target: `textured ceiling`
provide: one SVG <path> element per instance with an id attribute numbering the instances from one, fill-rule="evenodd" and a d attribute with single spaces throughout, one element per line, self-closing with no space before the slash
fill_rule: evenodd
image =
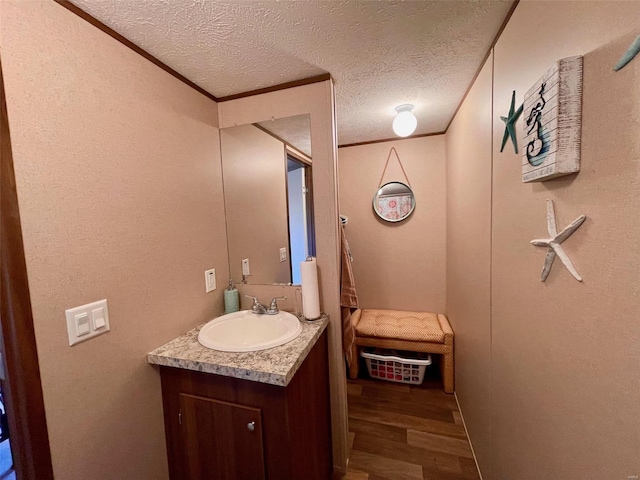
<path id="1" fill-rule="evenodd" d="M 291 145 L 309 157 L 312 157 L 311 148 L 310 116 L 307 114 L 261 122 L 257 124 Z"/>
<path id="2" fill-rule="evenodd" d="M 294 1 L 133 0 L 72 0 L 75 4 L 215 96 L 220 97 L 284 83 L 329 72 L 336 82 L 339 145 L 394 137 L 391 127 L 395 105 L 413 103 L 419 124 L 415 134 L 440 132 L 445 129 L 510 8 L 513 0 L 363 1 L 322 0 Z"/>

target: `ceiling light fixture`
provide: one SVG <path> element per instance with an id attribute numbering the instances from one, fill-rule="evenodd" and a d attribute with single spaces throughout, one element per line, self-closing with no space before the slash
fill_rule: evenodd
<path id="1" fill-rule="evenodd" d="M 392 127 L 395 134 L 401 137 L 407 137 L 415 131 L 417 126 L 417 117 L 411 112 L 414 106 L 410 104 L 405 104 L 397 107 L 394 109 L 398 112 L 393 121 Z"/>

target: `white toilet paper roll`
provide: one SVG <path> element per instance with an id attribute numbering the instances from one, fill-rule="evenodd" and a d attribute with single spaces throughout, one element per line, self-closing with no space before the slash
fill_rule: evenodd
<path id="1" fill-rule="evenodd" d="M 320 317 L 320 309 L 318 283 L 317 266 L 316 259 L 312 257 L 309 261 L 301 262 L 301 276 L 302 292 L 303 314 L 306 319 L 316 319 Z"/>

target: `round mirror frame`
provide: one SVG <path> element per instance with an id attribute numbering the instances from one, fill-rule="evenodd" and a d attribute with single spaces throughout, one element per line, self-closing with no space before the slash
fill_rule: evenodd
<path id="1" fill-rule="evenodd" d="M 395 223 L 403 221 L 407 219 L 413 212 L 415 208 L 416 203 L 415 196 L 411 187 L 401 182 L 394 181 L 386 183 L 379 188 L 374 195 L 372 204 L 374 211 L 379 218 L 387 222 Z M 395 219 L 391 219 L 383 216 L 378 210 L 378 199 L 380 191 L 384 189 L 387 185 L 398 184 L 403 186 L 410 192 L 411 196 L 411 208 L 405 215 L 400 218 Z"/>

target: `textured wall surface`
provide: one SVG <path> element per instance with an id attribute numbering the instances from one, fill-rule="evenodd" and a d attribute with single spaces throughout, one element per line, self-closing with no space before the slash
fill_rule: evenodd
<path id="1" fill-rule="evenodd" d="M 493 117 L 488 126 L 482 102 L 470 94 L 448 134 L 468 143 L 448 151 L 450 164 L 450 225 L 486 223 L 485 208 L 463 209 L 476 198 L 491 198 L 491 297 L 486 299 L 487 266 L 469 271 L 478 285 L 467 297 L 448 290 L 448 308 L 452 313 L 454 328 L 462 325 L 460 344 L 467 358 L 486 356 L 486 318 L 469 310 L 464 303 L 491 304 L 490 446 L 486 445 L 486 420 L 477 421 L 480 410 L 485 411 L 487 387 L 467 377 L 469 366 L 458 365 L 457 389 L 485 480 L 594 479 L 634 478 L 640 471 L 640 408 L 637 399 L 640 392 L 640 322 L 639 246 L 640 226 L 636 216 L 640 206 L 640 145 L 637 133 L 640 124 L 639 91 L 640 63 L 638 59 L 617 74 L 612 68 L 637 34 L 640 2 L 541 2 L 522 0 L 494 50 Z M 507 114 L 513 89 L 520 103 L 524 93 L 557 59 L 584 53 L 582 165 L 580 173 L 542 183 L 526 184 L 521 183 L 521 156 L 514 154 L 510 142 L 503 153 L 499 152 L 505 125 L 498 116 Z M 582 228 L 563 245 L 585 281 L 578 283 L 557 259 L 545 284 L 539 279 L 546 252 L 529 244 L 529 240 L 546 236 L 546 199 L 554 199 L 560 229 L 584 212 L 588 217 Z M 470 179 L 459 175 L 470 151 L 486 151 L 487 129 L 492 128 L 492 184 L 488 184 L 485 171 L 478 180 L 480 190 L 464 187 Z M 461 253 L 476 251 L 478 237 L 450 239 L 449 281 L 454 283 Z M 477 109 L 476 122 L 466 120 L 467 109 Z M 473 88 L 487 91 L 482 75 Z M 479 230 L 481 243 L 485 246 L 488 232 Z"/>
<path id="2" fill-rule="evenodd" d="M 279 249 L 285 247 L 289 258 L 289 234 L 287 196 L 285 148 L 284 143 L 252 125 L 243 125 L 220 130 L 220 141 L 224 179 L 225 207 L 228 233 L 230 272 L 231 277 L 237 283 L 242 280 L 242 259 L 249 258 L 251 274 L 246 281 L 255 284 L 291 283 L 290 261 L 280 262 Z"/>
<path id="3" fill-rule="evenodd" d="M 492 356 L 492 447 L 493 479 L 623 479 L 640 474 L 640 334 L 639 236 L 640 180 L 639 106 L 640 66 L 638 59 L 618 74 L 611 69 L 638 33 L 603 47 L 606 42 L 639 27 L 640 2 L 562 2 L 548 4 L 525 0 L 518 8 L 495 49 L 493 169 Z M 580 174 L 538 184 L 521 184 L 521 156 L 499 152 L 503 123 L 497 116 L 506 113 L 513 88 L 521 102 L 523 93 L 559 58 L 584 53 L 582 164 Z M 547 234 L 545 199 L 555 200 L 558 224 L 562 228 L 583 213 L 589 217 L 581 229 L 563 244 L 585 281 L 579 284 L 558 261 L 544 284 L 539 279 L 546 252 L 527 243 Z"/>
<path id="4" fill-rule="evenodd" d="M 493 62 L 490 56 L 446 134 L 447 146 L 447 302 L 446 313 L 455 333 L 455 371 L 456 393 L 475 452 L 485 479 L 490 478 L 491 356 L 491 306 L 490 302 L 492 141 L 491 131 Z"/>
<path id="5" fill-rule="evenodd" d="M 350 218 L 346 231 L 354 260 L 353 265 L 357 291 L 362 308 L 388 308 L 392 309 L 445 312 L 446 264 L 446 156 L 444 135 L 343 148 L 339 148 L 340 196 L 340 212 Z M 416 198 L 416 209 L 406 221 L 391 224 L 380 220 L 373 210 L 372 202 L 391 147 L 395 147 L 404 166 Z M 394 181 L 406 182 L 396 158 L 392 155 L 383 183 Z"/>
<path id="6" fill-rule="evenodd" d="M 331 1 L 287 2 L 258 1 L 244 2 L 218 2 L 198 0 L 164 1 L 114 1 L 74 0 L 75 4 L 105 23 L 185 76 L 218 97 L 265 87 L 329 72 L 336 81 L 339 143 L 344 144 L 394 137 L 391 127 L 395 106 L 412 102 L 419 121 L 417 133 L 442 132 L 446 127 L 511 5 L 512 1 L 444 1 L 410 2 Z"/>
<path id="7" fill-rule="evenodd" d="M 0 41 L 35 328 L 55 478 L 62 480 L 95 479 L 164 479 L 168 477 L 159 375 L 146 361 L 146 353 L 222 311 L 222 288 L 205 295 L 203 273 L 208 267 L 217 269 L 219 282 L 228 269 L 218 136 L 216 104 L 53 2 L 2 1 Z M 111 332 L 72 347 L 68 345 L 64 309 L 104 298 L 109 302 Z"/>

